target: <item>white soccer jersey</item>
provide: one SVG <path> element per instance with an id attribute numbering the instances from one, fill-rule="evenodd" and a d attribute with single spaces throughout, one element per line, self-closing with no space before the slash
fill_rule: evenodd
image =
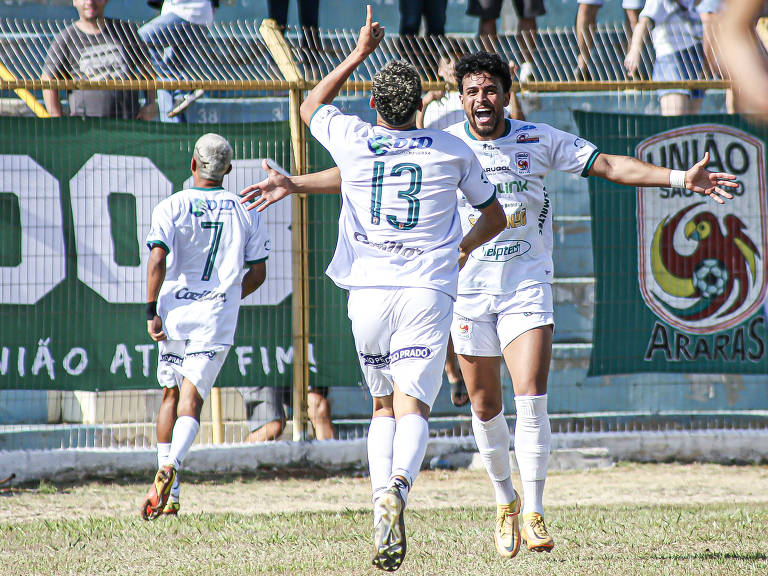
<path id="1" fill-rule="evenodd" d="M 598 154 L 596 147 L 588 141 L 545 124 L 507 119 L 506 131 L 499 139 L 491 141 L 476 140 L 471 136 L 467 121 L 450 126 L 447 131 L 463 139 L 475 153 L 491 182 L 495 184 L 497 196 L 507 216 L 507 227 L 495 238 L 472 252 L 459 276 L 459 294 L 484 293 L 494 295 L 504 295 L 535 284 L 552 282 L 553 272 L 552 250 L 553 246 L 551 205 L 544 184 L 545 174 L 554 169 L 585 176 Z M 459 211 L 464 232 L 469 230 L 480 214 L 460 198 Z"/>
<path id="2" fill-rule="evenodd" d="M 475 156 L 461 140 L 444 132 L 433 130 L 394 130 L 368 124 L 357 117 L 345 115 L 332 105 L 318 107 L 310 122 L 311 133 L 331 154 L 341 172 L 342 205 L 339 222 L 339 236 L 335 253 L 326 273 L 339 286 L 346 289 L 357 287 L 423 287 L 443 291 L 455 299 L 458 271 L 458 248 L 462 235 L 457 209 L 457 188 L 461 189 L 470 205 L 482 207 L 494 201 L 494 191 Z"/>
<path id="3" fill-rule="evenodd" d="M 190 188 L 172 195 L 159 203 L 153 211 L 151 228 L 147 238 L 148 247 L 160 245 L 168 251 L 166 274 L 158 299 L 158 314 L 163 320 L 163 327 L 170 340 L 190 340 L 219 344 L 233 344 L 241 295 L 241 281 L 244 274 L 244 266 L 266 260 L 269 254 L 270 242 L 266 229 L 256 211 L 247 212 L 236 195 L 221 188 Z"/>

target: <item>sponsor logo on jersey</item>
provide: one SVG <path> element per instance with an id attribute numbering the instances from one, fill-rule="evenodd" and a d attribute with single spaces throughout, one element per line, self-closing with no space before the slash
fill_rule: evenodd
<path id="1" fill-rule="evenodd" d="M 430 148 L 433 143 L 432 138 L 427 136 L 415 137 L 396 137 L 385 134 L 373 136 L 368 139 L 368 146 L 369 150 L 378 156 L 390 153 L 401 153 L 409 150 Z"/>
<path id="2" fill-rule="evenodd" d="M 523 240 L 506 240 L 484 245 L 478 250 L 472 253 L 472 257 L 478 260 L 488 262 L 506 262 L 514 258 L 522 255 L 528 252 L 531 247 L 530 243 Z"/>
<path id="3" fill-rule="evenodd" d="M 170 353 L 162 354 L 161 353 L 160 362 L 181 366 L 183 361 L 182 357 L 178 355 Z"/>
<path id="4" fill-rule="evenodd" d="M 207 300 L 220 300 L 223 302 L 227 301 L 226 293 L 207 290 L 200 292 L 196 292 L 189 290 L 186 286 L 178 290 L 175 294 L 175 298 L 178 300 L 202 301 Z"/>
<path id="5" fill-rule="evenodd" d="M 521 127 L 516 129 L 515 132 L 521 132 L 535 130 L 537 126 L 533 125 L 525 125 Z"/>
<path id="6" fill-rule="evenodd" d="M 216 210 L 225 211 L 230 211 L 235 209 L 235 201 L 230 199 L 219 200 L 194 198 L 190 203 L 190 210 L 191 214 L 199 218 L 209 212 Z"/>
<path id="7" fill-rule="evenodd" d="M 515 154 L 515 164 L 518 175 L 530 175 L 531 173 L 530 154 L 526 152 L 519 152 Z"/>
<path id="8" fill-rule="evenodd" d="M 740 186 L 734 190 L 737 199 L 722 206 L 694 200 L 695 193 L 686 189 L 637 187 L 637 202 L 639 287 L 645 304 L 662 320 L 678 331 L 677 336 L 669 336 L 670 346 L 680 346 L 680 338 L 685 337 L 684 354 L 688 354 L 688 342 L 694 358 L 699 358 L 699 346 L 714 346 L 708 358 L 717 358 L 719 342 L 726 349 L 727 334 L 717 334 L 713 340 L 698 339 L 694 348 L 694 338 L 684 334 L 710 335 L 739 326 L 758 313 L 768 293 L 768 267 L 765 260 L 765 248 L 768 244 L 768 209 L 764 143 L 745 132 L 729 126 L 708 124 L 688 126 L 659 133 L 637 144 L 636 157 L 674 169 L 685 169 L 707 152 L 710 158 L 708 168 L 715 172 L 729 172 L 737 175 Z M 649 353 L 652 358 L 654 350 L 667 350 L 667 333 L 658 329 L 649 338 Z M 737 336 L 731 333 L 735 347 Z"/>
<path id="9" fill-rule="evenodd" d="M 527 209 L 519 203 L 513 203 L 510 211 L 510 206 L 503 205 L 505 212 L 507 222 L 506 229 L 510 229 L 524 227 L 527 225 Z M 474 226 L 478 218 L 477 214 L 469 214 L 468 219 L 470 226 Z"/>
<path id="10" fill-rule="evenodd" d="M 432 354 L 432 350 L 428 347 L 424 346 L 410 346 L 385 354 L 372 354 L 361 352 L 359 354 L 363 361 L 364 366 L 369 366 L 373 368 L 383 368 L 400 360 L 411 359 L 423 359 L 430 358 Z"/>
<path id="11" fill-rule="evenodd" d="M 521 133 L 516 136 L 516 141 L 518 144 L 537 143 L 539 142 L 539 136 L 532 136 L 526 133 Z"/>
<path id="12" fill-rule="evenodd" d="M 401 242 L 397 241 L 371 242 L 363 232 L 357 232 L 353 235 L 355 240 L 364 244 L 383 251 L 399 255 L 405 258 L 410 258 L 419 256 L 424 252 L 422 249 L 413 247 L 407 247 Z"/>
<path id="13" fill-rule="evenodd" d="M 198 351 L 186 354 L 186 357 L 190 358 L 195 357 L 207 357 L 210 361 L 214 359 L 216 355 L 216 351 L 207 350 L 205 351 Z"/>
<path id="14" fill-rule="evenodd" d="M 543 193 L 544 198 L 544 202 L 541 210 L 538 217 L 538 230 L 540 235 L 543 235 L 543 229 L 548 215 L 550 204 L 549 197 L 545 189 Z"/>

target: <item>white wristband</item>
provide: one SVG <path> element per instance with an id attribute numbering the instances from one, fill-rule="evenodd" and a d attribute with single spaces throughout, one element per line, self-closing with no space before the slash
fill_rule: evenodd
<path id="1" fill-rule="evenodd" d="M 686 172 L 682 170 L 671 170 L 669 176 L 669 183 L 671 188 L 686 188 L 685 182 Z"/>

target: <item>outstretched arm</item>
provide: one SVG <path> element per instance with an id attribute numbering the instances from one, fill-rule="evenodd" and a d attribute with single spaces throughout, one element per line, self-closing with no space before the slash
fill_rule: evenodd
<path id="1" fill-rule="evenodd" d="M 738 184 L 731 181 L 737 179 L 734 174 L 709 172 L 706 167 L 709 162 L 709 155 L 707 151 L 702 159 L 684 173 L 648 163 L 632 157 L 606 154 L 599 153 L 588 173 L 591 176 L 597 176 L 619 184 L 630 186 L 655 187 L 682 187 L 702 195 L 710 196 L 717 202 L 723 204 L 725 199 L 733 199 L 732 195 L 722 187 L 737 188 Z M 673 181 L 677 177 L 681 178 L 679 182 Z"/>
<path id="2" fill-rule="evenodd" d="M 247 207 L 248 211 L 255 208 L 260 212 L 269 206 L 290 195 L 296 193 L 335 194 L 340 193 L 341 183 L 340 170 L 336 167 L 321 172 L 297 176 L 288 176 L 272 169 L 264 159 L 263 168 L 268 174 L 267 178 L 240 191 L 241 203 L 250 203 Z"/>
<path id="3" fill-rule="evenodd" d="M 345 82 L 354 71 L 376 48 L 383 38 L 385 30 L 378 22 L 373 22 L 372 11 L 372 6 L 368 4 L 366 23 L 361 29 L 355 49 L 332 71 L 319 82 L 309 93 L 300 108 L 301 119 L 308 126 L 312 116 L 319 106 L 331 103 L 338 94 Z"/>

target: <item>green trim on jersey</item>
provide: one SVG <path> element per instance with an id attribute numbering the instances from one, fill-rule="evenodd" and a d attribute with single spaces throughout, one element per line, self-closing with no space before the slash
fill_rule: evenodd
<path id="1" fill-rule="evenodd" d="M 172 252 L 171 251 L 167 245 L 161 241 L 155 240 L 154 240 L 147 243 L 148 248 L 151 250 L 154 246 L 158 246 L 164 249 L 168 253 Z"/>
<path id="2" fill-rule="evenodd" d="M 588 160 L 582 172 L 581 173 L 581 177 L 587 178 L 589 176 L 589 172 L 595 161 L 600 152 L 598 149 L 595 149 Z"/>
<path id="3" fill-rule="evenodd" d="M 474 208 L 480 210 L 488 206 L 493 203 L 496 198 L 496 192 L 494 191 L 490 198 L 486 201 L 481 204 L 477 205 L 473 205 Z"/>
<path id="4" fill-rule="evenodd" d="M 509 118 L 505 118 L 505 130 L 496 140 L 503 138 L 509 135 L 512 129 L 512 124 Z M 468 137 L 476 141 L 481 141 L 474 136 L 471 132 L 469 128 L 469 122 L 465 121 L 464 125 L 465 131 Z"/>
<path id="5" fill-rule="evenodd" d="M 211 187 L 192 187 L 188 189 L 203 191 L 214 191 L 223 190 L 225 189 L 221 186 Z"/>
<path id="6" fill-rule="evenodd" d="M 312 120 L 320 109 L 326 106 L 329 106 L 329 104 L 321 104 L 314 110 L 307 125 L 308 126 L 310 126 L 312 121 Z"/>
<path id="7" fill-rule="evenodd" d="M 246 261 L 246 265 L 248 265 L 248 266 L 264 262 L 269 258 L 267 257 L 263 257 L 265 258 L 258 259 L 256 260 Z"/>

